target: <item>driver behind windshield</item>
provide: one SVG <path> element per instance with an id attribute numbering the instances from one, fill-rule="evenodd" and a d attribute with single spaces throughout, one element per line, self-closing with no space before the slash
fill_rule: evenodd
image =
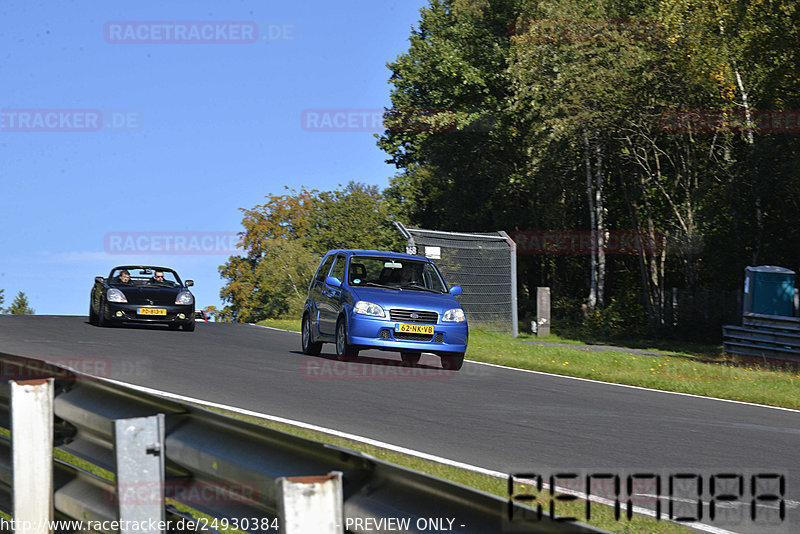
<path id="1" fill-rule="evenodd" d="M 156 271 L 151 279 L 150 278 L 151 283 L 163 283 L 164 281 L 164 275 L 163 271 Z"/>
<path id="2" fill-rule="evenodd" d="M 422 285 L 419 269 L 418 270 L 417 266 L 411 263 L 405 263 L 401 269 L 399 281 L 401 286 L 412 284 Z"/>

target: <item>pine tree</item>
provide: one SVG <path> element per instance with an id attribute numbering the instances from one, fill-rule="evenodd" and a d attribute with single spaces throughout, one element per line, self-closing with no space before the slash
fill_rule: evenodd
<path id="1" fill-rule="evenodd" d="M 24 292 L 20 291 L 13 301 L 11 305 L 6 311 L 8 313 L 18 315 L 30 315 L 34 314 L 34 310 L 30 306 L 27 297 Z"/>

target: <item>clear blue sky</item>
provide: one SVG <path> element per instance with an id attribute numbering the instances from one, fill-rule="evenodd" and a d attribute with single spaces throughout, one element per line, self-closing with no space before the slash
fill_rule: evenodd
<path id="1" fill-rule="evenodd" d="M 218 267 L 228 257 L 215 246 L 194 254 L 152 253 L 164 235 L 187 239 L 189 253 L 192 240 L 240 231 L 241 211 L 262 202 L 267 193 L 282 193 L 285 186 L 329 190 L 353 180 L 385 187 L 395 171 L 367 128 L 357 128 L 361 112 L 389 106 L 388 63 L 407 50 L 411 26 L 417 24 L 425 0 L 363 0 L 340 2 L 309 1 L 296 4 L 255 0 L 222 3 L 195 0 L 172 2 L 54 2 L 13 0 L 0 3 L 0 77 L 3 81 L 0 96 L 0 289 L 4 289 L 6 307 L 20 290 L 25 292 L 37 314 L 86 315 L 93 276 L 107 274 L 112 265 L 141 262 L 172 266 L 185 278 L 194 278 L 197 306 L 220 305 Z M 321 110 L 352 110 L 342 131 L 316 131 L 304 120 Z M 137 245 L 131 253 L 109 244 L 114 237 Z M 163 42 L 173 36 L 182 31 L 182 42 Z M 204 44 L 184 42 L 192 37 Z"/>

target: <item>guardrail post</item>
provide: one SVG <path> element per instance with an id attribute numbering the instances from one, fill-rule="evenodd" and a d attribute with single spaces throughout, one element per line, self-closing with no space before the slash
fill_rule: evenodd
<path id="1" fill-rule="evenodd" d="M 283 522 L 282 526 L 284 534 L 342 534 L 344 530 L 343 499 L 341 472 L 332 472 L 324 476 L 287 477 L 277 479 L 278 507 L 279 516 Z"/>
<path id="2" fill-rule="evenodd" d="M 114 420 L 114 432 L 116 475 L 116 494 L 120 524 L 120 534 L 135 533 L 161 534 L 165 529 L 165 491 L 164 486 L 165 454 L 164 450 L 165 436 L 165 414 L 158 414 L 154 416 Z"/>
<path id="3" fill-rule="evenodd" d="M 11 381 L 11 435 L 13 472 L 13 517 L 19 526 L 16 531 L 28 534 L 48 534 L 53 514 L 53 414 L 54 395 L 52 379 L 38 379 L 25 381 Z"/>

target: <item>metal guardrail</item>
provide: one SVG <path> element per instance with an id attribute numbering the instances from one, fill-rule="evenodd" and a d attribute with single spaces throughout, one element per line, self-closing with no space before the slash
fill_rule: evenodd
<path id="1" fill-rule="evenodd" d="M 330 501 L 339 507 L 336 529 L 312 532 L 380 532 L 375 527 L 388 518 L 409 518 L 412 532 L 424 531 L 413 526 L 417 520 L 446 517 L 455 518 L 454 532 L 469 533 L 584 533 L 604 531 L 581 524 L 550 519 L 533 519 L 532 509 L 484 492 L 385 462 L 363 453 L 305 439 L 198 407 L 143 393 L 103 379 L 96 379 L 51 365 L 45 370 L 39 361 L 0 354 L 0 367 L 14 366 L 15 374 L 55 375 L 52 391 L 54 414 L 53 432 L 55 449 L 52 504 L 56 518 L 101 521 L 119 520 L 131 495 L 137 504 L 151 504 L 154 488 L 163 517 L 174 520 L 191 517 L 184 506 L 216 519 L 254 518 L 270 522 L 278 518 L 283 532 L 310 532 L 302 527 L 287 529 L 287 516 L 303 518 L 302 506 L 320 506 L 299 501 L 313 484 L 337 483 L 340 493 Z M 14 504 L 12 471 L 26 467 L 12 460 L 12 448 L 7 440 L 0 440 L 0 509 L 10 513 Z M 0 424 L 8 430 L 13 386 L 6 375 L 0 383 Z M 145 466 L 142 459 L 160 458 L 161 474 L 154 468 L 131 469 L 131 465 Z M 266 532 L 251 525 L 245 531 Z M 107 471 L 106 475 L 93 473 L 97 468 Z M 291 486 L 300 483 L 301 492 Z M 87 463 L 82 468 L 75 459 Z M 287 506 L 302 507 L 287 511 Z"/>
<path id="2" fill-rule="evenodd" d="M 753 357 L 784 361 L 800 362 L 800 318 L 795 317 L 768 315 L 752 313 L 744 313 L 742 319 L 742 326 L 727 325 L 723 327 L 723 346 L 726 353 L 749 357 Z"/>

